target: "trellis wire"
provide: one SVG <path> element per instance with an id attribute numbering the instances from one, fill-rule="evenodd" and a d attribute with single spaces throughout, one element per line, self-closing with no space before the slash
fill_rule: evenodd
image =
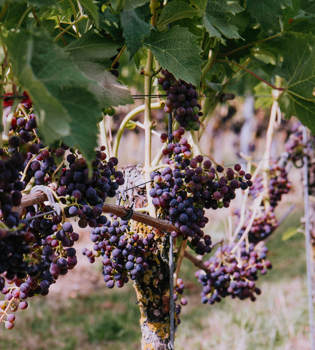
<path id="1" fill-rule="evenodd" d="M 145 97 L 158 98 L 167 97 L 167 95 L 165 94 L 134 94 L 132 95 L 131 95 L 133 99 L 144 99 Z M 2 95 L 1 94 L 0 99 L 7 100 L 21 99 L 25 99 L 26 97 L 22 95 Z M 254 97 L 270 97 L 270 95 L 251 95 Z M 201 97 L 212 97 L 214 98 L 216 96 L 201 95 Z"/>
<path id="2" fill-rule="evenodd" d="M 172 234 L 169 234 L 169 268 L 170 298 L 170 310 L 169 314 L 170 316 L 170 333 L 169 350 L 174 350 L 175 330 L 175 317 L 174 319 L 175 312 L 174 289 L 174 268 L 173 245 L 173 239 Z M 172 113 L 173 112 L 169 113 L 168 124 L 168 139 L 169 143 L 171 143 L 173 138 L 173 122 Z"/>
<path id="3" fill-rule="evenodd" d="M 308 180 L 308 158 L 306 154 L 304 157 L 303 175 L 304 193 L 304 204 L 305 226 L 305 241 L 306 257 L 307 277 L 308 299 L 309 318 L 310 336 L 311 350 L 315 350 L 315 340 L 314 317 L 314 313 L 312 299 L 312 266 L 311 247 L 310 224 L 310 210 Z M 303 129 L 303 142 L 306 144 L 308 138 L 307 133 L 306 126 Z"/>

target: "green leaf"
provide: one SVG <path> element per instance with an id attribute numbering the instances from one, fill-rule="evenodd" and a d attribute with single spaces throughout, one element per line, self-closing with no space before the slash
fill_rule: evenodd
<path id="1" fill-rule="evenodd" d="M 268 31 L 271 29 L 276 29 L 276 30 L 280 29 L 280 17 L 281 15 L 283 2 L 286 0 L 265 0 L 261 1 L 253 0 L 247 0 L 247 8 L 252 17 L 254 17 L 261 26 L 263 30 Z"/>
<path id="2" fill-rule="evenodd" d="M 118 83 L 115 77 L 109 72 L 104 69 L 103 65 L 87 61 L 76 61 L 76 63 L 81 70 L 91 81 L 89 85 L 89 89 L 94 95 L 97 98 L 101 108 L 107 108 L 111 106 L 124 105 L 133 103 L 133 100 L 128 89 L 124 86 Z"/>
<path id="3" fill-rule="evenodd" d="M 158 30 L 162 31 L 166 29 L 168 24 L 185 18 L 189 18 L 200 15 L 200 11 L 198 9 L 194 8 L 187 3 L 187 1 L 183 0 L 176 0 L 166 4 L 166 6 L 162 9 L 157 25 Z"/>
<path id="4" fill-rule="evenodd" d="M 257 98 L 255 98 L 255 109 L 260 109 L 258 108 L 266 109 L 270 108 L 272 106 L 273 102 L 272 92 L 272 88 L 264 83 L 260 83 L 254 87 L 255 96 L 257 96 Z"/>
<path id="5" fill-rule="evenodd" d="M 284 85 L 286 90 L 281 96 L 279 101 L 281 109 L 285 113 L 287 117 L 295 116 L 315 134 L 315 37 L 310 35 L 302 35 L 294 33 L 286 35 L 273 44 L 279 51 L 283 53 L 282 62 L 280 67 L 277 72 L 282 77 L 285 79 Z"/>
<path id="6" fill-rule="evenodd" d="M 71 133 L 67 136 L 63 138 L 66 144 L 76 147 L 82 152 L 87 159 L 92 160 L 95 156 L 95 149 L 97 145 L 97 139 L 98 129 L 97 124 L 100 120 L 101 114 L 99 110 L 97 101 L 93 94 L 78 86 L 74 86 L 62 90 L 64 100 L 63 104 L 71 116 L 71 120 L 70 125 L 71 129 Z"/>
<path id="7" fill-rule="evenodd" d="M 65 48 L 67 52 L 71 55 L 74 60 L 89 61 L 97 62 L 98 61 L 103 61 L 104 59 L 108 59 L 116 55 L 119 45 L 112 40 L 108 38 L 101 37 L 93 32 L 88 32 L 79 39 L 74 41 Z"/>
<path id="8" fill-rule="evenodd" d="M 17 24 L 27 9 L 27 6 L 25 2 L 17 2 L 13 1 L 13 2 L 8 3 L 8 7 L 2 19 L 1 17 L 1 24 L 3 24 L 7 29 L 16 28 Z"/>
<path id="9" fill-rule="evenodd" d="M 97 27 L 99 26 L 99 14 L 98 9 L 96 5 L 97 4 L 94 4 L 93 0 L 79 0 L 84 9 L 90 14 L 94 21 Z"/>
<path id="10" fill-rule="evenodd" d="M 178 26 L 174 26 L 167 32 L 152 32 L 150 37 L 143 43 L 151 50 L 162 67 L 170 71 L 177 78 L 193 84 L 198 85 L 200 81 L 201 69 L 200 49 L 196 41 L 196 37 L 186 28 Z"/>
<path id="11" fill-rule="evenodd" d="M 150 24 L 141 19 L 138 15 L 135 10 L 124 10 L 121 14 L 121 23 L 123 30 L 123 35 L 126 41 L 127 47 L 132 57 L 142 46 L 143 41 L 146 37 L 150 35 Z"/>
<path id="12" fill-rule="evenodd" d="M 96 145 L 97 133 L 97 122 L 101 114 L 101 108 L 93 95 L 88 89 L 91 82 L 72 62 L 68 54 L 62 49 L 52 42 L 45 32 L 38 30 L 34 33 L 22 31 L 16 33 L 12 32 L 5 38 L 5 42 L 14 73 L 21 85 L 28 91 L 34 104 L 38 117 L 40 131 L 46 142 L 51 143 L 57 139 L 71 140 L 70 146 L 76 147 L 90 160 L 92 156 Z"/>
<path id="13" fill-rule="evenodd" d="M 290 239 L 300 232 L 299 228 L 295 227 L 290 227 L 289 229 L 285 231 L 282 235 L 282 241 L 286 241 Z"/>
<path id="14" fill-rule="evenodd" d="M 117 53 L 117 49 L 119 45 L 108 38 L 103 38 L 92 32 L 86 34 L 76 41 L 66 47 L 66 51 L 70 54 L 73 61 L 80 69 L 89 80 L 88 87 L 97 99 L 101 108 L 107 108 L 111 106 L 123 105 L 133 103 L 133 100 L 128 89 L 124 86 L 118 83 L 115 77 L 104 69 L 107 68 L 102 62 L 112 57 Z"/>
<path id="15" fill-rule="evenodd" d="M 32 5 L 40 8 L 43 7 L 57 7 L 59 3 L 53 0 L 28 0 L 28 3 Z"/>
<path id="16" fill-rule="evenodd" d="M 230 39 L 237 39 L 241 38 L 238 31 L 238 28 L 234 25 L 230 23 L 233 16 L 245 10 L 240 6 L 238 2 L 229 2 L 226 0 L 208 0 L 206 9 L 203 20 L 204 25 L 210 36 L 211 37 L 215 37 L 220 39 L 224 42 L 223 37 Z"/>
<path id="17" fill-rule="evenodd" d="M 130 10 L 144 5 L 150 1 L 148 0 L 112 0 L 111 3 L 112 8 L 116 11 L 118 12 L 122 10 L 122 9 L 126 10 Z"/>
<path id="18" fill-rule="evenodd" d="M 148 4 L 150 0 L 125 0 L 124 7 L 124 9 L 128 10 L 132 9 L 145 5 L 147 2 Z"/>
<path id="19" fill-rule="evenodd" d="M 109 7 L 108 7 L 103 11 L 101 12 L 100 17 L 100 25 L 101 29 L 111 36 L 111 38 L 118 42 L 119 42 L 123 45 L 124 40 L 122 35 L 122 31 L 120 25 L 120 16 L 116 14 L 113 13 Z"/>
<path id="20" fill-rule="evenodd" d="M 191 5 L 198 9 L 201 15 L 203 15 L 207 5 L 207 1 L 209 0 L 190 0 Z"/>

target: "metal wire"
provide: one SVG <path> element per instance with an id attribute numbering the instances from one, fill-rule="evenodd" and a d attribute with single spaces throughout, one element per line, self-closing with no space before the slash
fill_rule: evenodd
<path id="1" fill-rule="evenodd" d="M 311 350 L 315 350 L 315 339 L 314 316 L 314 312 L 312 300 L 312 263 L 311 240 L 311 236 L 310 232 L 311 228 L 310 219 L 310 213 L 309 206 L 310 208 L 309 198 L 308 175 L 308 159 L 305 154 L 304 159 L 303 175 L 304 189 L 304 200 L 305 222 L 305 244 L 306 254 L 307 276 L 308 300 L 309 321 L 310 333 L 310 340 Z M 303 129 L 303 141 L 306 145 L 307 139 L 307 131 L 305 126 Z"/>
<path id="2" fill-rule="evenodd" d="M 54 210 L 50 210 L 52 211 L 45 212 L 41 214 L 38 214 L 27 219 L 25 220 L 27 221 L 31 221 L 31 220 L 35 219 L 51 214 L 56 213 L 56 211 Z"/>
<path id="3" fill-rule="evenodd" d="M 168 347 L 169 347 L 169 350 L 174 350 L 175 330 L 175 312 L 174 289 L 174 268 L 173 245 L 173 238 L 171 234 L 169 234 L 169 279 L 170 287 L 169 285 L 170 295 L 170 313 L 169 311 L 170 319 L 170 339 Z M 168 124 L 168 138 L 169 142 L 171 142 L 173 138 L 173 122 L 172 113 L 169 113 Z"/>

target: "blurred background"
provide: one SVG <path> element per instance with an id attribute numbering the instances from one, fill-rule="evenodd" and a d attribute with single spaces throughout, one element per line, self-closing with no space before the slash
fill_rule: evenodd
<path id="1" fill-rule="evenodd" d="M 176 349 L 213 350 L 274 350 L 309 350 L 308 327 L 307 294 L 305 279 L 305 259 L 304 234 L 300 231 L 303 212 L 302 192 L 300 171 L 292 167 L 288 175 L 294 186 L 290 194 L 285 196 L 277 211 L 278 219 L 283 219 L 282 223 L 268 241 L 269 256 L 274 268 L 265 276 L 261 276 L 258 285 L 263 290 L 256 302 L 227 299 L 213 306 L 200 304 L 201 287 L 194 276 L 196 269 L 189 261 L 185 261 L 181 273 L 185 283 L 185 292 L 189 302 L 182 310 L 181 318 L 182 322 L 177 332 Z M 88 230 L 81 231 L 81 237 L 77 247 L 79 263 L 71 273 L 61 277 L 51 289 L 50 298 L 38 297 L 30 302 L 30 307 L 19 315 L 16 326 L 12 331 L 0 332 L 0 349 L 7 350 L 76 350 L 131 350 L 140 348 L 139 311 L 131 284 L 121 289 L 107 290 L 103 281 L 100 262 L 91 265 L 81 253 L 82 247 L 91 246 Z M 252 157 L 254 163 L 260 160 L 263 153 L 269 113 L 269 100 L 262 95 L 254 104 L 252 96 L 223 104 L 212 113 L 212 117 L 203 124 L 204 131 L 199 145 L 203 154 L 210 155 L 218 162 L 227 166 L 244 160 L 239 156 L 241 152 Z M 144 149 L 144 134 L 141 128 L 130 125 L 130 129 L 124 133 L 119 154 L 120 167 L 142 163 Z M 220 241 L 224 232 L 224 220 L 230 209 L 222 209 L 218 211 L 209 210 L 209 223 L 206 230 L 213 238 L 213 242 Z M 278 123 L 272 147 L 272 157 L 277 158 L 284 149 L 284 143 L 295 121 Z M 108 117 L 107 126 L 111 128 L 113 138 L 122 119 L 133 106 L 117 108 L 114 116 Z M 164 112 L 154 111 L 155 130 L 159 133 L 165 131 Z M 155 135 L 153 149 L 155 153 L 161 146 L 159 137 Z M 233 205 L 235 210 L 239 204 L 236 198 Z M 143 116 L 140 114 L 137 120 L 141 122 Z M 137 104 L 143 103 L 140 99 Z"/>

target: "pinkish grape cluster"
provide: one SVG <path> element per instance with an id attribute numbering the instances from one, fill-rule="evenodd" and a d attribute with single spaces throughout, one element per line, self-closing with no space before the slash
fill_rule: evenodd
<path id="1" fill-rule="evenodd" d="M 175 119 L 177 120 L 179 124 L 187 130 L 198 130 L 200 126 L 200 122 L 199 119 L 202 114 L 200 110 L 201 110 L 201 106 L 198 102 L 198 95 L 196 89 L 193 85 L 186 82 L 182 80 L 176 80 L 172 74 L 165 70 L 162 71 L 163 76 L 158 79 L 159 83 L 162 87 L 167 93 L 167 97 L 164 109 L 166 113 L 174 112 Z"/>
<path id="2" fill-rule="evenodd" d="M 202 303 L 213 304 L 222 300 L 222 298 L 229 296 L 243 300 L 248 298 L 254 302 L 256 299 L 256 295 L 260 295 L 261 291 L 255 284 L 259 274 L 266 274 L 268 269 L 272 267 L 270 262 L 266 259 L 267 249 L 263 244 L 258 245 L 250 244 L 247 249 L 244 244 L 239 251 L 233 252 L 234 245 L 225 245 L 219 248 L 216 252 L 205 264 L 206 270 L 200 270 L 196 272 L 196 276 L 203 287 L 202 294 Z"/>

